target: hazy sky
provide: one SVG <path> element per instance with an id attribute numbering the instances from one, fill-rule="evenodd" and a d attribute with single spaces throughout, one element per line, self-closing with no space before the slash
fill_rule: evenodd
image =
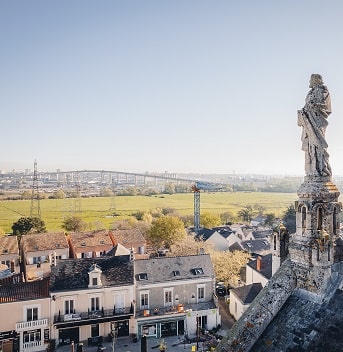
<path id="1" fill-rule="evenodd" d="M 343 175 L 343 44 L 343 2 L 326 0 L 251 1 L 169 0 L 120 0 L 98 1 L 56 0 L 0 1 L 0 100 L 1 146 L 0 171 L 32 169 L 36 158 L 39 170 L 64 170 L 97 169 L 136 172 L 254 173 L 304 175 L 304 155 L 301 149 L 301 128 L 297 126 L 297 110 L 303 107 L 311 73 L 321 73 L 331 94 L 332 109 L 327 130 L 328 152 L 333 173 Z"/>

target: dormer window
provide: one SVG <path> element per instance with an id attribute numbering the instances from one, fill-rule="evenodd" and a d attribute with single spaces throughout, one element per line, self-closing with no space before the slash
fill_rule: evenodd
<path id="1" fill-rule="evenodd" d="M 82 247 L 85 247 L 86 245 L 85 241 L 84 243 L 83 241 L 81 244 Z"/>
<path id="2" fill-rule="evenodd" d="M 173 276 L 180 276 L 180 271 L 179 270 L 175 270 L 171 273 L 173 273 Z"/>
<path id="3" fill-rule="evenodd" d="M 195 268 L 193 269 L 192 270 L 193 274 L 196 275 L 203 275 L 204 273 L 202 268 Z"/>
<path id="4" fill-rule="evenodd" d="M 147 273 L 139 273 L 138 275 L 138 279 L 141 281 L 142 280 L 148 280 L 148 276 Z"/>
<path id="5" fill-rule="evenodd" d="M 102 286 L 101 277 L 102 271 L 100 267 L 98 265 L 94 264 L 90 267 L 89 273 L 88 271 L 89 279 L 89 284 L 88 286 L 89 288 L 94 287 L 100 287 Z"/>
<path id="6" fill-rule="evenodd" d="M 105 243 L 105 241 L 104 240 L 100 240 L 100 244 L 104 245 Z"/>
<path id="7" fill-rule="evenodd" d="M 9 252 L 8 249 L 3 249 L 3 253 L 7 254 Z"/>

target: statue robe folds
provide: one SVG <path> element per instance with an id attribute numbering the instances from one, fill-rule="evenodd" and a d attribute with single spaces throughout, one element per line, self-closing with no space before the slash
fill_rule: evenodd
<path id="1" fill-rule="evenodd" d="M 302 148 L 305 152 L 305 171 L 307 176 L 331 176 L 331 168 L 329 162 L 329 155 L 327 151 L 328 146 L 325 137 L 326 128 L 328 124 L 327 120 L 328 116 L 331 112 L 331 101 L 328 89 L 323 85 L 315 85 L 309 92 L 306 98 L 304 108 L 298 111 L 298 125 L 303 127 L 302 138 Z"/>

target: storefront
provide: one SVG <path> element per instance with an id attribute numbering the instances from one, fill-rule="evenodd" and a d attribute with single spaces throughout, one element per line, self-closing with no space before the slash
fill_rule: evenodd
<path id="1" fill-rule="evenodd" d="M 19 337 L 15 331 L 8 331 L 6 332 L 0 332 L 0 352 L 18 352 L 19 350 Z"/>
<path id="2" fill-rule="evenodd" d="M 139 337 L 143 336 L 152 337 L 164 337 L 182 335 L 185 333 L 185 326 L 184 319 L 180 319 L 168 320 L 154 320 L 144 321 L 138 322 L 138 331 Z"/>
<path id="3" fill-rule="evenodd" d="M 117 337 L 120 337 L 129 336 L 129 322 L 128 320 L 125 320 L 121 321 L 117 321 L 112 323 L 112 325 L 116 331 Z"/>
<path id="4" fill-rule="evenodd" d="M 73 327 L 71 328 L 59 329 L 59 343 L 60 345 L 71 344 L 72 341 L 74 341 L 74 343 L 78 343 L 79 341 L 79 327 Z"/>

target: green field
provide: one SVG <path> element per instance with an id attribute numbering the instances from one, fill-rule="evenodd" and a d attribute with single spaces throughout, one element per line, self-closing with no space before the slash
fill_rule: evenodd
<path id="1" fill-rule="evenodd" d="M 79 203 L 74 199 L 44 199 L 40 201 L 41 216 L 45 223 L 48 231 L 61 231 L 61 225 L 64 217 L 71 215 L 72 209 L 81 209 L 80 215 L 90 226 L 90 228 L 96 228 L 97 224 L 109 229 L 116 220 L 125 218 L 139 210 L 150 210 L 158 208 L 175 208 L 180 215 L 189 215 L 193 214 L 193 193 L 187 193 L 185 194 L 162 195 L 152 196 L 124 196 L 89 198 L 82 198 Z M 220 214 L 229 211 L 236 215 L 238 211 L 247 205 L 257 205 L 262 206 L 266 209 L 264 213 L 275 213 L 276 216 L 281 216 L 288 206 L 294 203 L 298 195 L 291 193 L 271 193 L 249 192 L 220 192 L 218 193 L 201 193 L 201 212 L 211 212 L 216 214 Z M 11 232 L 11 225 L 22 216 L 29 216 L 31 200 L 16 200 L 14 201 L 0 201 L 0 227 L 6 232 Z M 112 216 L 115 211 L 117 216 Z"/>

